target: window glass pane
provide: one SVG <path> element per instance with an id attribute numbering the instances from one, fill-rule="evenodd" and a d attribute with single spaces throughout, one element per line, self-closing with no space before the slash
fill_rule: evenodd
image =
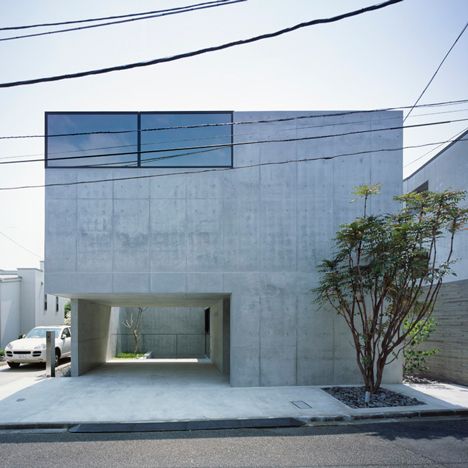
<path id="1" fill-rule="evenodd" d="M 232 165 L 231 127 L 232 113 L 142 113 L 141 118 L 141 165 L 148 167 L 228 167 Z M 170 127 L 184 127 L 186 126 L 195 128 L 169 128 Z M 167 128 L 166 130 L 153 130 L 151 129 Z M 228 124 L 217 126 L 208 124 Z M 227 145 L 220 147 L 215 145 Z"/>
<path id="2" fill-rule="evenodd" d="M 61 167 L 82 166 L 105 167 L 128 166 L 133 167 L 137 165 L 137 144 L 138 140 L 137 127 L 137 114 L 75 114 L 71 113 L 61 114 L 52 114 L 47 114 L 47 167 Z M 81 135 L 58 136 L 54 137 L 49 135 L 95 132 L 122 132 L 124 133 L 100 133 Z M 103 155 L 95 157 L 78 157 L 81 156 L 94 156 Z"/>

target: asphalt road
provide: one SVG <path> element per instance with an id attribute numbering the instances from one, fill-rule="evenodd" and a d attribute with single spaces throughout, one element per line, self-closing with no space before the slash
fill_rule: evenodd
<path id="1" fill-rule="evenodd" d="M 0 467 L 49 467 L 53 466 L 80 467 L 110 466 L 141 467 L 149 466 L 212 467 L 316 466 L 337 467 L 388 467 L 403 466 L 420 467 L 433 466 L 468 467 L 468 418 L 462 419 L 453 418 L 441 420 L 428 419 L 416 421 L 377 423 L 280 429 L 203 431 L 152 433 L 104 434 L 39 433 L 0 433 Z"/>

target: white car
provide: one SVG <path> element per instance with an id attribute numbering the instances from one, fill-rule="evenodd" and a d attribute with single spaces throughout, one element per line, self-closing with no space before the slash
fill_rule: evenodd
<path id="1" fill-rule="evenodd" d="M 58 365 L 60 359 L 71 355 L 71 335 L 69 326 L 40 326 L 34 328 L 26 335 L 22 338 L 13 341 L 7 344 L 5 348 L 5 359 L 7 363 L 11 368 L 15 368 L 19 367 L 21 363 L 29 363 L 46 362 L 46 331 L 53 331 L 55 334 L 55 365 Z"/>

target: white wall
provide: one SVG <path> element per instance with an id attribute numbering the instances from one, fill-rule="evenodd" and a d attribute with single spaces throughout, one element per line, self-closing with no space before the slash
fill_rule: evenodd
<path id="1" fill-rule="evenodd" d="M 446 148 L 435 157 L 406 179 L 404 181 L 404 192 L 407 193 L 413 191 L 427 181 L 429 191 L 457 190 L 468 190 L 468 132 L 465 132 L 458 140 Z M 458 260 L 453 266 L 453 270 L 458 276 L 447 276 L 444 280 L 444 282 L 458 281 L 468 279 L 468 229 L 465 228 L 456 234 L 454 245 L 454 258 Z M 448 251 L 448 241 L 442 241 L 438 250 L 441 254 Z M 468 208 L 468 198 L 461 204 Z"/>
<path id="2" fill-rule="evenodd" d="M 20 291 L 21 283 L 20 279 L 12 279 L 8 280 L 0 281 L 0 348 L 4 348 L 8 342 L 17 339 L 20 332 Z"/>

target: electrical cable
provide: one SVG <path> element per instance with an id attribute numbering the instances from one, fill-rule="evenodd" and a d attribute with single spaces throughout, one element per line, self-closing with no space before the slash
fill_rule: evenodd
<path id="1" fill-rule="evenodd" d="M 146 175 L 111 178 L 88 180 L 84 181 L 52 183 L 47 184 L 0 187 L 0 191 L 31 189 L 52 187 L 82 185 L 87 184 L 118 181 L 129 180 L 147 179 L 154 178 L 172 176 L 179 176 L 189 174 L 197 174 L 211 172 L 232 171 L 257 167 L 315 161 L 320 160 L 332 160 L 338 158 L 358 155 L 371 154 L 383 152 L 390 152 L 401 151 L 405 149 L 410 149 L 448 143 L 449 140 L 441 142 L 435 142 L 416 145 L 412 145 L 393 148 L 385 148 L 338 154 L 337 155 L 313 157 L 292 160 L 288 160 L 251 164 L 242 166 L 200 169 L 196 170 L 162 173 Z M 460 141 L 467 141 L 468 139 L 461 139 Z"/>
<path id="2" fill-rule="evenodd" d="M 77 20 L 73 20 L 57 22 L 44 23 L 28 25 L 14 26 L 4 27 L 0 27 L 0 31 L 28 29 L 42 27 L 58 26 L 72 24 L 77 24 L 81 23 L 101 21 L 131 17 L 140 16 L 144 16 L 156 13 L 172 11 L 193 7 L 212 4 L 225 2 L 230 0 L 215 0 L 217 1 L 212 1 L 168 9 L 162 10 L 155 10 L 137 13 L 92 18 Z"/>
<path id="3" fill-rule="evenodd" d="M 421 155 L 412 161 L 408 163 L 403 166 L 405 168 L 413 164 L 431 153 L 435 151 L 446 143 L 447 142 L 443 142 L 437 146 L 429 151 Z M 458 132 L 449 139 L 449 143 L 450 142 L 456 141 L 459 136 L 468 131 L 468 127 L 467 127 L 462 130 L 462 131 Z"/>
<path id="4" fill-rule="evenodd" d="M 108 73 L 116 71 L 120 71 L 176 61 L 230 48 L 280 36 L 303 28 L 323 24 L 332 23 L 373 11 L 388 7 L 397 3 L 399 3 L 404 0 L 389 0 L 385 2 L 349 12 L 332 17 L 317 19 L 297 24 L 293 26 L 272 32 L 245 39 L 229 42 L 218 45 L 178 54 L 166 57 L 162 57 L 142 62 L 137 62 L 104 68 L 90 70 L 66 74 L 16 81 L 12 82 L 0 83 L 0 88 L 7 88 L 77 78 Z"/>
<path id="5" fill-rule="evenodd" d="M 445 61 L 461 37 L 464 33 L 468 26 L 468 22 L 467 22 L 453 43 L 445 55 L 435 71 L 427 84 L 415 102 L 414 106 L 410 109 L 403 121 L 403 124 L 412 112 L 414 108 L 419 102 L 435 78 Z"/>
<path id="6" fill-rule="evenodd" d="M 39 258 L 43 258 L 41 257 L 43 256 L 39 255 L 26 247 L 22 245 L 12 238 L 2 232 L 0 232 L 0 235 L 4 237 L 19 247 Z"/>
<path id="7" fill-rule="evenodd" d="M 329 112 L 321 114 L 309 114 L 290 117 L 285 117 L 270 119 L 252 120 L 233 122 L 210 123 L 200 124 L 150 128 L 144 128 L 139 131 L 143 132 L 148 132 L 187 129 L 214 127 L 259 124 L 302 120 L 307 119 L 326 118 L 343 116 L 355 114 L 365 114 L 382 112 L 394 110 L 404 110 L 413 106 L 396 106 L 376 109 L 352 111 Z M 110 130 L 108 131 L 74 132 L 70 133 L 50 134 L 29 134 L 0 136 L 0 140 L 13 139 L 46 138 L 103 134 L 115 134 L 136 133 L 140 130 Z M 436 107 L 459 104 L 468 102 L 468 99 L 459 99 L 461 100 L 442 101 L 419 105 L 415 107 Z M 73 112 L 68 113 L 73 115 Z"/>
<path id="8" fill-rule="evenodd" d="M 442 121 L 421 123 L 403 126 L 395 126 L 391 127 L 361 130 L 325 135 L 317 135 L 301 137 L 251 141 L 233 142 L 218 144 L 196 146 L 156 149 L 139 151 L 139 154 L 144 154 L 165 153 L 173 151 L 188 151 L 214 148 L 215 149 L 227 148 L 257 144 L 282 143 L 326 139 L 331 138 L 378 132 L 394 131 L 409 128 L 417 128 L 454 123 L 464 121 L 468 121 L 468 117 L 463 119 L 458 119 Z M 30 159 L 10 161 L 0 161 L 0 165 L 6 165 L 48 161 L 84 159 L 105 157 L 120 156 L 136 154 L 136 151 L 126 152 L 106 153 L 102 154 L 86 155 L 50 158 Z"/>
<path id="9" fill-rule="evenodd" d="M 78 31 L 95 28 L 138 21 L 142 20 L 151 19 L 195 11 L 234 4 L 247 1 L 248 0 L 222 0 L 222 2 L 210 2 L 211 4 L 200 6 L 190 5 L 186 7 L 182 7 L 177 9 L 162 10 L 157 13 L 151 14 L 147 16 L 141 16 L 125 19 L 84 26 L 75 27 L 29 34 L 0 38 L 0 42 L 16 40 L 27 38 L 56 34 L 61 33 Z"/>
<path id="10" fill-rule="evenodd" d="M 127 145 L 117 145 L 93 147 L 89 147 L 85 149 L 79 149 L 64 151 L 49 151 L 47 155 L 60 155 L 64 156 L 72 153 L 76 153 L 107 149 L 123 148 L 134 147 L 136 150 L 137 144 L 129 144 Z M 354 125 L 364 123 L 369 123 L 369 120 L 354 121 L 344 122 L 338 122 L 325 124 L 306 126 L 300 126 L 301 130 L 305 129 Z M 435 112 L 412 115 L 410 118 L 413 119 L 425 116 L 429 116 L 464 112 L 468 111 L 468 108 L 449 111 Z M 43 152 L 39 153 L 31 153 L 19 155 L 1 156 L 0 160 L 9 160 L 38 156 L 42 156 Z M 217 136 L 207 136 L 200 138 L 172 139 L 173 142 L 193 141 L 206 140 L 211 140 L 215 138 L 220 138 Z M 243 137 L 256 136 L 253 133 L 237 133 L 236 137 Z M 290 131 L 295 130 L 296 127 L 287 127 L 276 130 L 279 132 Z M 158 145 L 158 141 L 151 141 L 153 142 L 140 143 L 140 146 Z M 393 120 L 397 117 L 393 116 L 379 119 L 379 122 L 389 120 Z"/>

